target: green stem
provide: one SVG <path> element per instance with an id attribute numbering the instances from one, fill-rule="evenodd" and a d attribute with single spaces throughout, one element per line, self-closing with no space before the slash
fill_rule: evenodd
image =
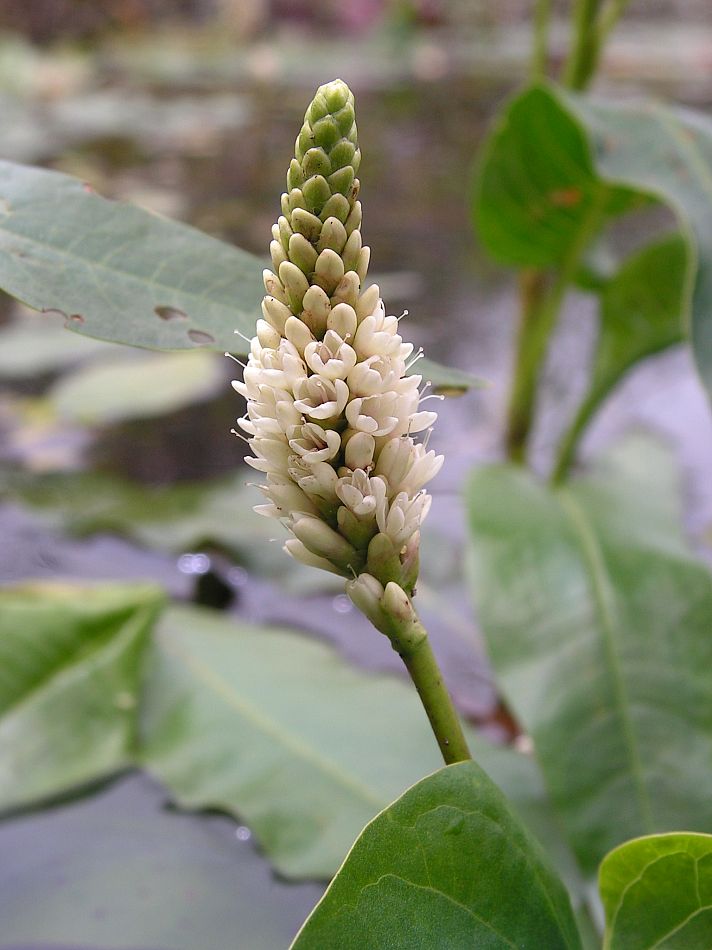
<path id="1" fill-rule="evenodd" d="M 601 47 L 599 33 L 596 24 L 600 0 L 577 0 L 573 18 L 573 38 L 571 51 L 564 72 L 564 83 L 572 89 L 581 90 L 585 89 L 595 72 L 598 62 Z"/>
<path id="2" fill-rule="evenodd" d="M 472 759 L 463 733 L 460 720 L 445 684 L 430 644 L 429 638 L 410 601 L 401 591 L 404 600 L 394 609 L 387 611 L 384 623 L 377 625 L 389 638 L 394 649 L 401 657 L 417 690 L 446 765 Z"/>
<path id="3" fill-rule="evenodd" d="M 589 392 L 577 412 L 571 425 L 560 442 L 558 453 L 552 473 L 551 480 L 553 484 L 559 484 L 564 481 L 574 460 L 577 448 L 581 438 L 600 401 L 596 392 Z"/>
<path id="4" fill-rule="evenodd" d="M 534 15 L 534 36 L 531 69 L 531 77 L 533 81 L 545 79 L 547 74 L 549 38 L 549 29 L 551 13 L 551 0 L 536 0 Z"/>
<path id="5" fill-rule="evenodd" d="M 400 654 L 417 690 L 446 765 L 471 759 L 471 755 L 464 736 L 459 718 L 443 680 L 427 635 L 413 652 Z"/>
<path id="6" fill-rule="evenodd" d="M 599 51 L 602 49 L 605 42 L 611 32 L 625 11 L 629 3 L 629 0 L 610 0 L 604 9 L 603 9 L 599 18 L 598 35 Z"/>
<path id="7" fill-rule="evenodd" d="M 514 378 L 508 412 L 507 453 L 510 460 L 521 463 L 525 461 L 526 447 L 533 420 L 538 382 L 551 334 L 556 324 L 565 295 L 574 278 L 583 253 L 600 226 L 608 197 L 608 190 L 602 187 L 592 201 L 576 237 L 570 245 L 550 286 L 546 288 L 546 275 L 540 270 L 523 271 L 520 280 L 522 311 L 517 348 Z"/>

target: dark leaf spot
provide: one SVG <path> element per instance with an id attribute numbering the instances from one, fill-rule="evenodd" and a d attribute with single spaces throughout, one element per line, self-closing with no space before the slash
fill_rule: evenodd
<path id="1" fill-rule="evenodd" d="M 78 324 L 84 324 L 84 317 L 79 314 L 71 314 L 68 318 L 70 322 Z"/>
<path id="2" fill-rule="evenodd" d="M 156 306 L 153 311 L 162 319 L 168 321 L 182 319 L 187 319 L 187 314 L 178 308 L 168 305 L 163 306 Z"/>
<path id="3" fill-rule="evenodd" d="M 209 333 L 199 330 L 189 329 L 188 334 L 189 338 L 195 343 L 199 345 L 206 345 L 213 344 L 215 341 L 214 337 Z"/>

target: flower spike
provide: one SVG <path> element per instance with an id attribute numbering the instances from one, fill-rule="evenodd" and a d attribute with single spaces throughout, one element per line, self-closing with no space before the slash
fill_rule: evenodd
<path id="1" fill-rule="evenodd" d="M 362 245 L 358 171 L 360 161 L 353 96 L 344 81 L 336 80 L 320 87 L 306 113 L 287 175 L 287 189 L 281 199 L 282 214 L 272 230 L 271 255 L 273 269 L 264 272 L 265 295 L 243 380 L 233 385 L 247 400 L 247 416 L 239 422 L 255 455 L 246 460 L 266 477 L 261 489 L 267 503 L 257 507 L 260 513 L 283 520 L 294 536 L 284 547 L 297 560 L 352 578 L 371 576 L 364 589 L 385 591 L 392 582 L 411 595 L 417 578 L 420 526 L 431 505 L 423 486 L 438 472 L 444 460 L 413 437 L 433 425 L 437 414 L 419 409 L 421 377 L 405 373 L 414 348 L 399 335 L 399 318 L 386 315 L 377 285 L 364 289 L 370 250 Z"/>

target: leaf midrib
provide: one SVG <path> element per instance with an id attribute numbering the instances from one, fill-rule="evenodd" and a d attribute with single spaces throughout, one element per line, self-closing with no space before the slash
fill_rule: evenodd
<path id="1" fill-rule="evenodd" d="M 279 743 L 298 758 L 312 764 L 332 780 L 346 788 L 356 797 L 379 810 L 387 804 L 386 797 L 380 797 L 367 786 L 338 768 L 335 764 L 322 756 L 317 750 L 303 742 L 295 735 L 288 732 L 282 723 L 269 718 L 252 703 L 238 695 L 230 684 L 188 649 L 177 647 L 176 637 L 160 637 L 161 647 L 180 661 L 195 677 L 233 709 Z"/>
<path id="2" fill-rule="evenodd" d="M 572 534 L 580 549 L 584 566 L 588 568 L 591 592 L 599 622 L 600 635 L 609 672 L 625 745 L 628 751 L 629 771 L 634 784 L 643 831 L 654 832 L 651 804 L 643 773 L 642 761 L 638 748 L 626 685 L 616 647 L 618 632 L 618 623 L 611 604 L 613 586 L 609 577 L 601 547 L 573 493 L 567 488 L 560 488 L 557 493 L 561 509 L 570 526 Z"/>

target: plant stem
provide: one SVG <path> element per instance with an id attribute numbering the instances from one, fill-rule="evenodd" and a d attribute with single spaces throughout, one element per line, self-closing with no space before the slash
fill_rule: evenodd
<path id="1" fill-rule="evenodd" d="M 524 270 L 520 276 L 520 290 L 522 305 L 514 378 L 510 399 L 506 442 L 508 458 L 514 462 L 525 462 L 526 446 L 534 415 L 537 385 L 551 334 L 555 326 L 564 297 L 575 276 L 582 255 L 600 225 L 608 197 L 608 189 L 602 186 L 591 202 L 575 238 L 570 245 L 553 280 L 547 289 L 546 274 L 540 270 Z"/>
<path id="2" fill-rule="evenodd" d="M 417 690 L 446 765 L 472 759 L 463 733 L 460 720 L 445 684 L 429 641 L 428 635 L 407 595 L 394 584 L 389 584 L 377 615 L 369 614 L 372 621 L 389 639 L 393 648 L 403 661 Z"/>
<path id="3" fill-rule="evenodd" d="M 615 26 L 629 4 L 629 0 L 610 0 L 602 11 L 599 17 L 598 33 L 599 55 L 608 36 Z"/>
<path id="4" fill-rule="evenodd" d="M 515 367 L 509 403 L 506 442 L 508 456 L 512 461 L 521 462 L 525 461 L 526 445 L 533 419 L 535 393 L 540 363 L 545 352 L 550 329 L 547 325 L 551 316 L 543 305 L 546 295 L 547 274 L 540 270 L 528 269 L 521 272 L 519 279 L 521 313 L 516 348 Z"/>
<path id="5" fill-rule="evenodd" d="M 534 15 L 534 35 L 531 68 L 531 77 L 533 81 L 545 79 L 547 74 L 549 35 L 549 28 L 551 12 L 551 0 L 536 0 Z"/>
<path id="6" fill-rule="evenodd" d="M 459 718 L 443 680 L 427 635 L 412 653 L 400 654 L 417 690 L 446 765 L 471 759 L 471 755 L 464 736 Z"/>
<path id="7" fill-rule="evenodd" d="M 566 66 L 564 76 L 564 84 L 573 89 L 584 90 L 596 71 L 601 47 L 599 33 L 596 23 L 600 0 L 577 0 L 573 18 L 573 29 L 574 33 L 571 51 Z"/>
<path id="8" fill-rule="evenodd" d="M 558 485 L 565 479 L 574 460 L 576 451 L 582 435 L 597 407 L 600 401 L 597 393 L 591 391 L 580 406 L 571 425 L 564 435 L 560 443 L 554 467 L 551 476 L 551 482 Z"/>

